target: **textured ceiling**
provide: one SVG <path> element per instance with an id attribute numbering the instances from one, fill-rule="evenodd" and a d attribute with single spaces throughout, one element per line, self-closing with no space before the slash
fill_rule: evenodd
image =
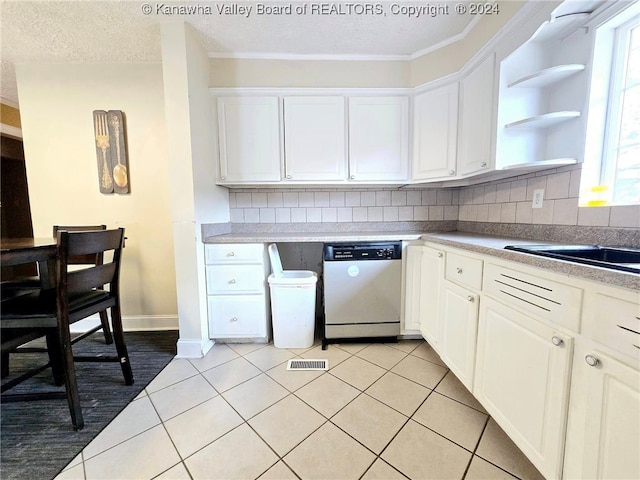
<path id="1" fill-rule="evenodd" d="M 107 1 L 58 1 L 0 0 L 1 60 L 0 96 L 17 103 L 14 64 L 35 62 L 80 63 L 161 61 L 160 22 L 184 20 L 196 29 L 207 52 L 217 56 L 280 56 L 284 55 L 345 56 L 411 56 L 443 43 L 462 33 L 472 21 L 473 16 L 456 14 L 453 10 L 455 2 L 426 3 L 417 0 L 394 2 L 404 7 L 448 6 L 450 14 L 410 16 L 394 12 L 391 2 L 342 3 L 294 2 L 279 0 L 263 1 L 262 5 L 273 7 L 291 6 L 291 13 L 275 14 L 258 14 L 258 2 L 186 1 L 181 2 Z M 196 14 L 170 14 L 174 7 L 195 8 Z M 364 5 L 377 10 L 372 14 L 365 14 L 360 11 Z M 145 14 L 143 5 L 150 5 L 151 14 Z M 296 8 L 306 8 L 306 13 L 296 13 Z M 329 10 L 321 11 L 322 5 L 328 5 Z M 236 11 L 220 12 L 225 7 Z"/>

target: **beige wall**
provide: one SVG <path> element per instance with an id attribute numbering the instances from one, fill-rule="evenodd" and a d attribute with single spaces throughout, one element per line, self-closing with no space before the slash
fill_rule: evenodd
<path id="1" fill-rule="evenodd" d="M 500 12 L 496 15 L 488 15 L 481 18 L 464 39 L 412 60 L 382 61 L 364 60 L 322 60 L 209 58 L 209 86 L 217 88 L 238 87 L 266 87 L 283 88 L 287 87 L 346 88 L 392 88 L 415 87 L 459 71 L 527 2 L 521 1 L 499 2 Z"/>
<path id="2" fill-rule="evenodd" d="M 319 87 L 330 88 L 334 87 L 377 88 L 399 88 L 408 86 L 410 66 L 408 61 L 350 61 L 328 60 L 298 60 L 234 59 L 212 58 L 209 62 L 210 68 L 209 87 Z"/>
<path id="3" fill-rule="evenodd" d="M 464 39 L 417 58 L 411 62 L 410 81 L 410 86 L 415 87 L 442 77 L 460 71 L 468 61 L 504 27 L 527 2 L 517 1 L 504 1 L 498 3 L 501 11 L 496 15 L 488 15 L 481 18 Z"/>
<path id="4" fill-rule="evenodd" d="M 140 327 L 176 326 L 176 286 L 171 229 L 171 210 L 167 145 L 167 133 L 164 112 L 162 67 L 158 64 L 109 65 L 18 65 L 17 74 L 30 199 L 35 236 L 50 236 L 52 224 L 106 224 L 110 227 L 125 226 L 127 239 L 123 260 L 121 283 L 124 322 Z M 131 193 L 124 195 L 99 193 L 92 114 L 95 109 L 121 109 L 126 116 Z"/>

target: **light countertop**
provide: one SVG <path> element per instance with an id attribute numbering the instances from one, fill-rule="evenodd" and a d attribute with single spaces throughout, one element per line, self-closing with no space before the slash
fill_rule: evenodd
<path id="1" fill-rule="evenodd" d="M 545 257 L 504 249 L 506 245 L 559 244 L 555 242 L 546 242 L 529 239 L 505 238 L 486 235 L 462 232 L 444 232 L 422 235 L 421 240 L 470 251 L 553 271 L 557 273 L 569 275 L 636 290 L 640 290 L 640 275 L 632 273 L 624 272 L 583 264 Z"/>
<path id="2" fill-rule="evenodd" d="M 344 232 L 268 232 L 246 233 L 228 233 L 206 237 L 203 243 L 255 243 L 316 242 L 320 243 L 372 241 L 416 241 L 420 240 L 500 258 L 560 273 L 631 289 L 640 290 L 640 275 L 533 255 L 504 249 L 506 245 L 555 244 L 559 242 L 546 242 L 529 239 L 503 237 L 455 231 L 422 233 L 413 231 L 374 232 L 370 231 L 346 231 Z"/>

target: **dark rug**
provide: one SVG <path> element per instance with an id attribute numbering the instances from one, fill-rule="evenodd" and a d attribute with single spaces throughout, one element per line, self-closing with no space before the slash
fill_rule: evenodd
<path id="1" fill-rule="evenodd" d="M 73 459 L 80 453 L 83 449 L 130 401 L 134 399 L 169 362 L 175 356 L 178 331 L 162 331 L 158 332 L 127 332 L 125 336 L 135 381 L 132 386 L 125 386 L 119 363 L 76 363 L 76 368 L 85 426 L 81 431 L 73 431 L 66 399 L 45 400 L 2 404 L 0 408 L 0 443 L 1 447 L 0 478 L 22 480 L 52 479 Z M 115 355 L 115 346 L 105 345 L 103 334 L 99 332 L 73 345 L 75 355 Z M 47 361 L 46 353 L 22 353 L 11 355 L 10 362 L 11 375 L 7 380 L 33 366 L 41 365 Z M 58 390 L 64 392 L 64 387 L 55 387 L 52 382 L 50 368 L 6 393 L 38 390 L 45 391 Z"/>

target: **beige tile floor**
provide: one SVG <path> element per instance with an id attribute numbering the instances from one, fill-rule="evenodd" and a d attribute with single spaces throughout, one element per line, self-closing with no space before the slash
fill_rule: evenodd
<path id="1" fill-rule="evenodd" d="M 119 416 L 111 422 L 56 479 L 84 479 L 378 479 L 539 479 L 543 478 L 445 365 L 425 341 L 405 340 L 395 344 L 333 344 L 324 352 L 318 344 L 309 349 L 286 350 L 260 344 L 218 344 L 202 359 L 174 359 Z M 288 358 L 328 358 L 330 369 L 325 372 L 285 370 Z"/>

